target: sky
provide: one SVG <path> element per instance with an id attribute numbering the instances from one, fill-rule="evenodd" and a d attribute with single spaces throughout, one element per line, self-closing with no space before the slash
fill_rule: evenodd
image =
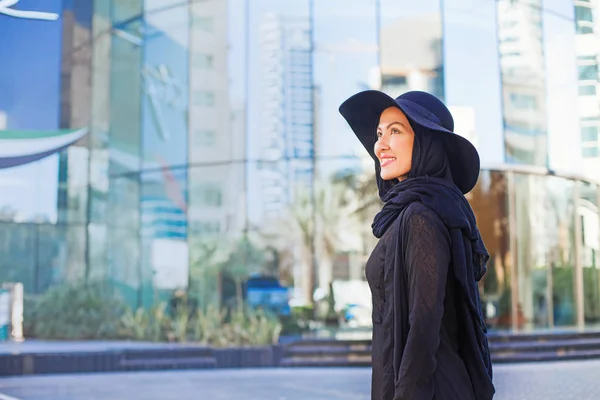
<path id="1" fill-rule="evenodd" d="M 59 21 L 45 21 L 21 19 L 0 14 L 0 112 L 6 114 L 6 129 L 54 130 L 58 128 L 59 121 L 60 85 L 61 25 Z M 45 215 L 52 221 L 56 220 L 56 206 L 58 178 L 58 156 L 54 155 L 43 160 L 32 164 L 0 171 L 0 207 L 9 206 L 18 210 L 26 218 L 36 215 Z M 51 12 L 59 13 L 61 8 L 61 0 L 22 0 L 18 7 L 23 10 Z"/>

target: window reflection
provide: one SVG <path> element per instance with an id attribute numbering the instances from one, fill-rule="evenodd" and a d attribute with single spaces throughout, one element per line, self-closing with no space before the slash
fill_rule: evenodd
<path id="1" fill-rule="evenodd" d="M 143 54 L 139 35 L 142 28 L 143 0 L 136 0 L 125 3 L 113 1 L 111 9 L 111 20 L 115 28 L 111 39 L 110 56 L 110 94 L 109 109 L 110 121 L 108 174 L 110 178 L 108 192 L 106 222 L 109 233 L 106 251 L 108 263 L 107 274 L 117 289 L 136 306 L 141 305 L 137 294 L 142 282 L 140 273 L 141 251 L 139 238 L 140 220 L 140 201 L 141 191 L 138 171 L 141 165 L 141 120 L 137 116 L 141 115 L 142 99 L 142 76 Z"/>
<path id="2" fill-rule="evenodd" d="M 518 311 L 518 329 L 528 329 L 561 326 L 571 326 L 575 325 L 576 309 L 574 290 L 576 269 L 574 250 L 575 243 L 574 218 L 575 212 L 573 200 L 574 190 L 574 182 L 566 179 L 542 176 L 514 174 L 514 202 L 515 234 L 517 238 L 516 260 Z"/>
<path id="3" fill-rule="evenodd" d="M 440 3 L 436 0 L 424 0 L 417 2 L 410 0 L 380 0 L 380 56 L 381 86 L 382 90 L 395 97 L 407 91 L 414 90 L 420 90 L 429 92 L 443 99 L 444 95 L 443 80 L 442 47 L 442 29 Z"/>
<path id="4" fill-rule="evenodd" d="M 489 328 L 494 329 L 509 329 L 511 325 L 511 261 L 508 204 L 508 189 L 506 176 L 503 172 L 483 171 L 475 188 L 467 196 L 476 216 L 482 237 L 490 255 L 490 259 L 487 266 L 488 271 L 480 283 L 480 287 L 483 311 Z"/>
<path id="5" fill-rule="evenodd" d="M 526 0 L 517 2 L 506 0 L 498 0 L 498 33 L 502 86 L 502 93 L 504 120 L 504 134 L 506 157 L 507 162 L 545 166 L 547 162 L 547 151 L 545 79 L 542 32 L 541 0 Z"/>
<path id="6" fill-rule="evenodd" d="M 576 47 L 575 31 L 573 27 L 573 3 L 569 1 L 555 0 L 544 1 L 543 20 L 544 55 L 546 60 L 546 95 L 544 100 L 547 104 L 548 134 L 548 163 L 550 169 L 580 174 L 582 165 L 581 142 L 577 133 L 579 129 Z"/>
<path id="7" fill-rule="evenodd" d="M 310 182 L 312 167 L 310 160 L 312 156 L 312 58 L 310 52 L 311 23 L 308 0 L 297 0 L 284 2 L 269 0 L 254 1 L 249 9 L 248 41 L 248 127 L 248 155 L 250 159 L 262 161 L 248 164 L 248 187 L 253 189 L 249 194 L 249 223 L 261 225 L 280 217 L 299 183 L 289 177 L 304 175 L 304 185 Z M 301 157 L 305 161 L 293 163 L 287 160 Z"/>
<path id="8" fill-rule="evenodd" d="M 593 2 L 576 1 L 574 7 L 576 28 L 576 51 L 578 75 L 579 116 L 581 131 L 581 153 L 586 170 L 593 171 L 594 175 L 598 176 L 600 157 L 598 149 L 600 144 L 596 135 L 590 134 L 591 131 L 596 131 L 600 126 L 600 110 L 598 106 L 600 99 L 598 88 L 600 76 L 598 72 L 598 59 L 600 52 L 597 43 L 598 25 L 597 16 L 593 11 Z"/>
<path id="9" fill-rule="evenodd" d="M 453 115 L 455 123 L 455 132 L 468 138 L 477 148 L 483 164 L 504 163 L 504 150 L 502 126 L 500 71 L 498 54 L 496 8 L 495 2 L 484 0 L 447 0 L 443 2 L 444 28 L 444 64 L 445 100 Z"/>
<path id="10" fill-rule="evenodd" d="M 596 325 L 600 324 L 600 272 L 599 253 L 600 240 L 599 229 L 600 223 L 598 215 L 598 186 L 583 181 L 580 185 L 579 197 L 577 205 L 577 216 L 580 220 L 581 228 L 581 250 L 583 274 L 584 323 L 587 325 Z"/>
<path id="11" fill-rule="evenodd" d="M 357 92 L 377 86 L 379 73 L 378 41 L 376 5 L 372 0 L 332 0 L 314 2 L 314 39 L 315 43 L 313 55 L 314 65 L 315 109 L 315 132 L 319 159 L 327 158 L 327 162 L 319 163 L 318 172 L 323 178 L 342 170 L 361 168 L 360 160 L 353 155 L 365 153 L 363 147 L 336 110 L 345 99 Z"/>

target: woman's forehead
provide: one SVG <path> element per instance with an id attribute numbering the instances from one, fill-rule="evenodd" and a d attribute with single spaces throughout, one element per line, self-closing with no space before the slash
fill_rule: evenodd
<path id="1" fill-rule="evenodd" d="M 408 125 L 408 120 L 403 112 L 397 107 L 389 107 L 382 112 L 379 119 L 378 128 L 381 129 L 385 129 L 391 124 L 395 122 L 399 122 L 404 125 Z"/>

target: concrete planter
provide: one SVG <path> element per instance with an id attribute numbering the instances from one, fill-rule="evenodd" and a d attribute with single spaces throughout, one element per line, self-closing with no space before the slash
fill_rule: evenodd
<path id="1" fill-rule="evenodd" d="M 247 368 L 270 367 L 278 366 L 281 358 L 281 350 L 279 346 L 261 346 L 259 347 L 225 348 L 221 349 L 213 349 L 212 354 L 216 361 L 216 368 Z"/>
<path id="2" fill-rule="evenodd" d="M 0 376 L 63 373 L 103 372 L 124 371 L 231 368 L 250 368 L 275 367 L 280 365 L 283 353 L 281 346 L 267 346 L 223 348 L 212 348 L 189 343 L 181 344 L 164 344 L 125 342 L 90 342 L 81 344 L 48 342 L 31 346 L 27 342 L 4 349 L 0 348 Z"/>

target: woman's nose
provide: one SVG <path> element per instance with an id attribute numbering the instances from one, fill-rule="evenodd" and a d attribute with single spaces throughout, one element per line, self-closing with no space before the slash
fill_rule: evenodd
<path id="1" fill-rule="evenodd" d="M 378 151 L 385 150 L 389 148 L 389 145 L 387 139 L 384 137 L 386 136 L 380 136 L 375 144 L 375 152 L 377 153 Z"/>

